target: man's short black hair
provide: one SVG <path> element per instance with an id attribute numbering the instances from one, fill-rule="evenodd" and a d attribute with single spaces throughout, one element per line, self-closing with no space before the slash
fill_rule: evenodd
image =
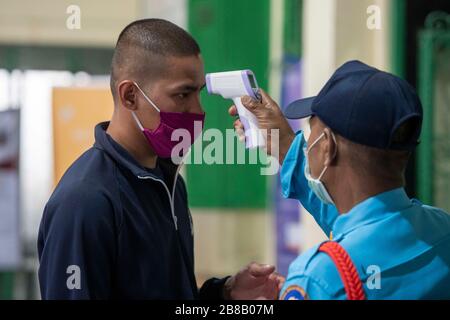
<path id="1" fill-rule="evenodd" d="M 386 181 L 402 179 L 404 184 L 404 173 L 411 155 L 411 151 L 404 150 L 386 149 L 371 147 L 352 142 L 343 138 L 339 138 L 342 143 L 341 149 L 348 153 L 353 169 L 360 171 L 365 177 L 375 177 L 383 179 Z M 403 145 L 411 142 L 412 138 L 416 136 L 416 131 L 420 130 L 421 120 L 417 118 L 410 118 L 402 123 L 393 134 L 392 143 Z"/>
<path id="2" fill-rule="evenodd" d="M 200 49 L 198 44 L 189 33 L 176 25 L 168 21 L 160 19 L 141 19 L 133 22 L 126 26 L 120 34 L 118 38 L 112 60 L 110 85 L 114 99 L 116 99 L 116 85 L 118 81 L 128 79 L 142 82 L 149 78 L 153 79 L 163 73 L 165 65 L 165 58 L 170 57 L 182 57 L 200 54 Z"/>

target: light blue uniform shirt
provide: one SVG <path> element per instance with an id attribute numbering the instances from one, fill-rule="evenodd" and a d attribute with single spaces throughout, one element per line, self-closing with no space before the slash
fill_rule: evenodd
<path id="1" fill-rule="evenodd" d="M 353 261 L 363 283 L 367 299 L 450 299 L 450 215 L 441 209 L 425 205 L 415 199 L 409 199 L 403 188 L 393 189 L 362 201 L 345 214 L 339 215 L 335 205 L 324 205 L 310 189 L 304 174 L 305 157 L 302 150 L 306 143 L 302 132 L 299 131 L 286 156 L 281 171 L 282 192 L 285 197 L 299 200 L 305 208 L 312 214 L 316 221 L 328 236 L 332 230 L 333 239 L 343 246 Z M 286 299 L 347 299 L 343 284 L 336 267 L 328 255 L 317 251 L 319 244 L 300 255 L 290 266 L 286 282 L 279 297 Z"/>

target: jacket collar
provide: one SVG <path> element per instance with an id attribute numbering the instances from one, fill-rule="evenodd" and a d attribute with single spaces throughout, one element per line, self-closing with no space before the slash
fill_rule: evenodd
<path id="1" fill-rule="evenodd" d="M 137 162 L 130 153 L 118 143 L 106 132 L 109 122 L 103 122 L 96 125 L 95 130 L 95 140 L 94 147 L 102 150 L 108 154 L 116 163 L 132 172 L 133 175 L 139 178 L 153 178 L 158 179 L 162 178 L 144 167 Z M 162 159 L 158 158 L 157 163 L 165 175 L 169 175 L 172 180 L 176 173 L 178 166 L 169 159 Z"/>
<path id="2" fill-rule="evenodd" d="M 370 224 L 374 222 L 387 217 L 391 214 L 395 212 L 401 211 L 413 205 L 412 204 L 405 191 L 403 188 L 397 188 L 379 194 L 369 198 L 361 202 L 352 208 L 348 213 L 342 214 L 337 218 L 333 226 L 333 234 L 336 238 L 340 235 L 344 235 L 364 225 Z"/>

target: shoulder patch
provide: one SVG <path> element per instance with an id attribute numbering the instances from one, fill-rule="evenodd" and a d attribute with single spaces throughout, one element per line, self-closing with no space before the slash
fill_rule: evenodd
<path id="1" fill-rule="evenodd" d="M 301 287 L 297 285 L 292 285 L 287 288 L 286 289 L 281 298 L 281 300 L 308 300 L 309 298 L 305 290 Z"/>

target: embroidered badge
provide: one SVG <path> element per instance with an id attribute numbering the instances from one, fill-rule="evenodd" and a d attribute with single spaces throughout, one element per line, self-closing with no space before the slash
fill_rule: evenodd
<path id="1" fill-rule="evenodd" d="M 281 300 L 307 300 L 309 299 L 307 294 L 305 290 L 301 287 L 297 285 L 291 285 L 286 289 L 281 298 Z"/>

